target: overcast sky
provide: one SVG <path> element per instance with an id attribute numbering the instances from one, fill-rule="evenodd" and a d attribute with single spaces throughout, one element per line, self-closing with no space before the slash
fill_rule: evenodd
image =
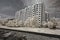
<path id="1" fill-rule="evenodd" d="M 36 0 L 0 0 L 0 14 L 11 16 L 14 16 L 16 11 L 20 10 L 25 7 L 33 4 L 34 3 L 36 3 Z M 53 15 L 50 16 L 54 16 L 56 14 L 57 17 L 60 17 L 60 0 L 43 0 L 46 8 L 46 11 L 50 12 L 48 13 Z"/>
<path id="2" fill-rule="evenodd" d="M 0 0 L 0 14 L 9 15 L 10 16 L 14 16 L 14 15 L 16 11 L 21 9 L 25 7 L 24 3 L 22 2 L 24 1 L 18 0 Z"/>

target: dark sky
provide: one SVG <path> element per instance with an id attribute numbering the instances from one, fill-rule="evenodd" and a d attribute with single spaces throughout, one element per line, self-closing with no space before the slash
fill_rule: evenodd
<path id="1" fill-rule="evenodd" d="M 16 11 L 21 9 L 25 7 L 33 4 L 34 3 L 36 3 L 36 0 L 0 0 L 0 14 L 11 16 L 14 16 Z M 52 15 L 50 16 L 54 16 L 56 14 L 57 17 L 60 17 L 60 0 L 43 0 L 46 8 L 46 11 L 50 12 L 48 13 Z"/>
<path id="2" fill-rule="evenodd" d="M 20 0 L 0 0 L 0 14 L 9 15 L 10 16 L 14 16 L 14 15 L 16 11 L 21 9 L 25 7 L 23 2 Z"/>
<path id="3" fill-rule="evenodd" d="M 46 10 L 50 13 L 52 17 L 56 15 L 56 17 L 59 17 L 60 19 L 60 0 L 46 0 L 45 2 L 46 6 Z"/>

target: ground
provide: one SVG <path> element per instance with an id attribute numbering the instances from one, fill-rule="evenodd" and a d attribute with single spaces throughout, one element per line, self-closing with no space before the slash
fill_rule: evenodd
<path id="1" fill-rule="evenodd" d="M 26 33 L 14 31 L 4 30 L 0 29 L 0 36 L 4 35 L 3 34 L 8 35 L 10 32 L 11 34 L 10 35 L 12 36 L 7 37 L 7 39 L 6 40 L 20 40 L 19 37 L 21 38 L 22 36 L 26 36 L 27 40 L 60 40 L 60 38 L 58 38 L 47 36 L 34 34 Z M 0 38 L 0 40 L 5 40 L 3 38 Z M 7 32 L 8 34 L 6 34 Z M 1 33 L 2 33 L 2 34 L 1 34 Z"/>

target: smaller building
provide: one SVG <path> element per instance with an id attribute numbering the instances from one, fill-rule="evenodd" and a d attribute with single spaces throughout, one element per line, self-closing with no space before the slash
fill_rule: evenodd
<path id="1" fill-rule="evenodd" d="M 46 22 L 50 20 L 49 14 L 46 10 L 45 12 L 45 20 Z"/>

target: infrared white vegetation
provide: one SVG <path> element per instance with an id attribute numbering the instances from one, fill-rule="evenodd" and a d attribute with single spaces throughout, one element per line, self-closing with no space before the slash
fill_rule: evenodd
<path id="1" fill-rule="evenodd" d="M 27 17 L 29 18 L 25 20 L 27 21 L 24 22 L 25 27 L 37 27 L 38 25 L 37 21 L 36 20 L 36 16 L 32 16 L 34 17 Z"/>
<path id="2" fill-rule="evenodd" d="M 36 16 L 31 16 L 33 17 L 29 17 L 24 21 L 18 19 L 8 20 L 0 20 L 0 25 L 4 26 L 13 27 L 31 27 L 35 28 L 33 27 L 37 28 L 41 27 L 46 28 L 53 28 L 57 26 L 57 23 L 55 19 L 51 19 L 50 21 L 44 22 L 46 21 L 42 22 L 42 27 L 40 23 L 39 25 L 39 23 L 36 19 Z"/>

